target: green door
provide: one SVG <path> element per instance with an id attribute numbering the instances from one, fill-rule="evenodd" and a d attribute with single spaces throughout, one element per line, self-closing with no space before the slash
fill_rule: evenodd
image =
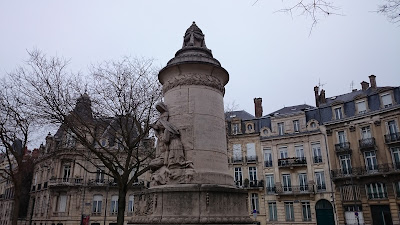
<path id="1" fill-rule="evenodd" d="M 373 223 L 373 225 L 393 225 L 393 222 L 391 216 L 390 209 L 389 205 L 370 205 L 372 217 Z"/>
<path id="2" fill-rule="evenodd" d="M 333 208 L 331 204 L 328 200 L 322 199 L 323 200 L 319 200 L 316 204 L 316 217 L 317 225 L 335 225 L 334 215 L 333 212 Z"/>

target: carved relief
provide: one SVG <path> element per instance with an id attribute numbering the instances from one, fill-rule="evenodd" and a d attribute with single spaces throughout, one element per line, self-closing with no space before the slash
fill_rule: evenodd
<path id="1" fill-rule="evenodd" d="M 169 121 L 169 113 L 167 107 L 164 103 L 157 103 L 156 108 L 160 113 L 160 118 L 152 126 L 157 137 L 156 158 L 151 161 L 149 165 L 152 171 L 151 182 L 152 186 L 162 185 L 166 184 L 187 183 L 192 180 L 194 172 L 192 161 L 187 161 L 185 151 L 181 139 L 179 130 L 171 123 Z"/>
<path id="2" fill-rule="evenodd" d="M 151 195 L 149 194 L 145 194 L 141 193 L 139 196 L 138 207 L 136 207 L 135 214 L 137 216 L 142 216 L 151 215 L 153 212 L 153 199 Z"/>
<path id="3" fill-rule="evenodd" d="M 211 87 L 216 89 L 222 93 L 223 94 L 225 93 L 225 89 L 223 85 L 221 84 L 220 80 L 212 76 L 204 74 L 192 73 L 185 73 L 187 74 L 182 74 L 178 76 L 176 76 L 167 81 L 163 86 L 163 91 L 164 93 L 173 88 L 178 86 L 185 85 L 201 85 Z"/>

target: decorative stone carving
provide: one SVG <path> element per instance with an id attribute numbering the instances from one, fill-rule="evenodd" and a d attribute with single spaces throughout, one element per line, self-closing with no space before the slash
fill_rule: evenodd
<path id="1" fill-rule="evenodd" d="M 224 87 L 218 79 L 212 76 L 204 74 L 192 73 L 186 73 L 172 78 L 166 82 L 163 86 L 163 91 L 164 93 L 173 88 L 178 86 L 187 85 L 198 85 L 207 86 L 216 89 L 222 93 L 223 94 L 225 93 L 225 89 Z"/>
<path id="2" fill-rule="evenodd" d="M 207 48 L 205 42 L 204 35 L 199 27 L 193 22 L 191 26 L 186 30 L 183 42 L 183 44 L 182 48 L 191 46 L 198 47 Z"/>
<path id="3" fill-rule="evenodd" d="M 349 128 L 350 132 L 354 132 L 356 130 L 355 126 L 350 126 Z"/>
<path id="4" fill-rule="evenodd" d="M 137 216 L 142 216 L 151 215 L 153 212 L 153 200 L 151 195 L 147 195 L 142 193 L 142 194 L 139 195 L 138 207 L 136 207 L 135 214 Z"/>
<path id="5" fill-rule="evenodd" d="M 376 120 L 375 122 L 374 120 L 374 125 L 376 126 L 380 126 L 381 125 L 381 121 L 380 120 Z"/>
<path id="6" fill-rule="evenodd" d="M 327 136 L 331 136 L 332 134 L 332 130 L 327 129 L 326 132 Z"/>
<path id="7" fill-rule="evenodd" d="M 152 171 L 151 182 L 152 186 L 162 185 L 166 184 L 187 183 L 193 178 L 194 171 L 192 162 L 187 160 L 183 144 L 182 143 L 179 130 L 174 125 L 169 122 L 169 113 L 166 105 L 161 102 L 156 105 L 156 109 L 160 112 L 160 118 L 152 126 L 157 137 L 156 158 L 151 161 L 149 165 Z"/>

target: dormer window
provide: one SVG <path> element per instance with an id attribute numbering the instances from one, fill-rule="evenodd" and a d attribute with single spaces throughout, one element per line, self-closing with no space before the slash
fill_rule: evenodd
<path id="1" fill-rule="evenodd" d="M 293 122 L 294 128 L 294 132 L 299 132 L 300 130 L 299 120 L 294 120 Z"/>
<path id="2" fill-rule="evenodd" d="M 253 130 L 253 128 L 252 124 L 248 124 L 247 127 L 248 132 L 249 131 Z"/>
<path id="3" fill-rule="evenodd" d="M 390 93 L 385 93 L 381 95 L 382 105 L 385 108 L 392 106 L 393 102 L 392 101 L 392 97 Z"/>
<path id="4" fill-rule="evenodd" d="M 317 126 L 315 122 L 311 122 L 310 126 L 312 127 L 310 128 L 316 128 L 316 126 Z"/>
<path id="5" fill-rule="evenodd" d="M 240 132 L 239 128 L 239 124 L 237 123 L 233 124 L 232 125 L 232 133 L 234 134 L 238 134 Z"/>
<path id="6" fill-rule="evenodd" d="M 342 107 L 336 107 L 335 109 L 334 107 L 335 118 L 338 119 L 342 119 L 343 117 L 342 111 Z"/>
<path id="7" fill-rule="evenodd" d="M 356 104 L 358 114 L 366 113 L 367 112 L 366 101 L 364 100 L 360 100 L 362 101 L 357 101 Z"/>
<path id="8" fill-rule="evenodd" d="M 283 123 L 278 123 L 278 133 L 279 135 L 283 135 L 284 133 L 284 123 L 282 122 Z"/>

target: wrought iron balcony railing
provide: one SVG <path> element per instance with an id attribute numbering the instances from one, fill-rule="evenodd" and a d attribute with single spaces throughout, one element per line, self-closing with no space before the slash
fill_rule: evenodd
<path id="1" fill-rule="evenodd" d="M 331 170 L 331 174 L 333 179 L 350 177 L 353 176 L 371 176 L 386 173 L 399 172 L 400 174 L 400 163 L 394 163 L 392 164 L 386 164 L 370 165 L 366 167 L 356 167 L 345 169 L 341 169 Z"/>
<path id="2" fill-rule="evenodd" d="M 258 161 L 258 157 L 256 156 L 247 156 L 245 157 L 246 163 L 256 163 Z"/>
<path id="3" fill-rule="evenodd" d="M 349 153 L 351 152 L 350 143 L 348 142 L 345 142 L 341 143 L 335 144 L 335 150 L 337 154 L 344 153 Z"/>
<path id="4" fill-rule="evenodd" d="M 366 150 L 370 149 L 375 148 L 376 144 L 375 143 L 375 138 L 371 137 L 373 138 L 367 138 L 359 140 L 359 144 L 360 150 Z"/>
<path id="5" fill-rule="evenodd" d="M 313 159 L 314 163 L 322 163 L 322 156 L 314 156 Z"/>
<path id="6" fill-rule="evenodd" d="M 82 185 L 83 183 L 83 179 L 81 178 L 51 178 L 49 184 L 49 186 L 70 185 Z"/>
<path id="7" fill-rule="evenodd" d="M 380 192 L 376 193 L 368 193 L 368 199 L 386 199 L 387 197 L 387 192 Z"/>
<path id="8" fill-rule="evenodd" d="M 243 157 L 239 156 L 241 157 L 237 156 L 233 156 L 235 157 L 231 157 L 231 163 L 242 163 L 243 161 Z"/>
<path id="9" fill-rule="evenodd" d="M 264 188 L 264 180 L 252 180 L 247 183 L 245 181 L 244 185 L 244 188 L 249 189 L 257 189 Z"/>
<path id="10" fill-rule="evenodd" d="M 272 167 L 273 166 L 273 162 L 271 160 L 269 161 L 264 161 L 264 166 L 267 167 Z"/>
<path id="11" fill-rule="evenodd" d="M 278 166 L 280 167 L 284 167 L 301 166 L 306 166 L 307 164 L 306 158 L 304 157 L 293 157 L 295 158 L 291 158 L 279 159 L 278 162 Z"/>
<path id="12" fill-rule="evenodd" d="M 287 186 L 277 185 L 275 188 L 275 193 L 280 194 L 301 194 L 314 193 L 314 186 L 312 185 L 307 185 L 291 186 Z"/>
<path id="13" fill-rule="evenodd" d="M 267 193 L 275 193 L 276 188 L 274 187 L 276 186 L 271 187 L 267 186 L 266 189 Z"/>
<path id="14" fill-rule="evenodd" d="M 400 142 L 400 134 L 398 131 L 397 133 L 393 133 L 385 135 L 385 140 L 386 144 L 391 144 Z"/>

